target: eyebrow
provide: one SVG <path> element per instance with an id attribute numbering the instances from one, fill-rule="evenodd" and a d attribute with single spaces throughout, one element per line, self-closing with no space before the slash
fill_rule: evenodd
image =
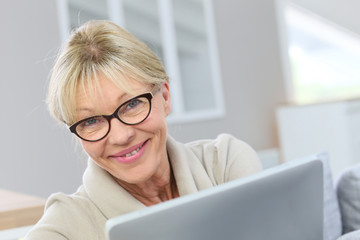
<path id="1" fill-rule="evenodd" d="M 74 109 L 78 112 L 87 112 L 98 115 L 104 115 L 102 114 L 96 114 L 94 110 L 91 108 L 85 107 L 82 107 Z M 130 94 L 124 93 L 123 94 L 118 97 L 117 97 L 116 101 L 119 102 L 125 97 Z M 125 103 L 128 99 L 124 101 Z"/>

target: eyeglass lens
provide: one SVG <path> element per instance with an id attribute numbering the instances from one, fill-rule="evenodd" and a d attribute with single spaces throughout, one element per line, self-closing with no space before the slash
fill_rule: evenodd
<path id="1" fill-rule="evenodd" d="M 119 120 L 126 124 L 130 125 L 134 125 L 139 123 L 145 120 L 149 114 L 151 109 L 150 104 L 150 99 L 144 96 L 140 96 L 132 99 L 122 104 L 117 110 L 114 114 Z M 110 129 L 110 120 L 112 117 L 107 118 L 104 116 L 95 116 L 83 120 L 77 125 L 75 131 L 82 139 L 90 141 L 96 141 L 101 139 L 106 136 Z"/>

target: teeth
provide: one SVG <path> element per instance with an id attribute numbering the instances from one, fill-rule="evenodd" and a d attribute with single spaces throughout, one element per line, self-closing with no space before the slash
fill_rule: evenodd
<path id="1" fill-rule="evenodd" d="M 129 157 L 135 154 L 140 150 L 142 146 L 140 146 L 140 147 L 136 149 L 130 153 L 126 154 L 125 157 Z"/>

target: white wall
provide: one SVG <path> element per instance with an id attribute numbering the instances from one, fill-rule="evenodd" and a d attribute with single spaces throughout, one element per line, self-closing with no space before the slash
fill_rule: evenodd
<path id="1" fill-rule="evenodd" d="M 0 147 L 1 151 L 0 188 L 4 188 L 46 197 L 49 193 L 57 191 L 73 192 L 81 181 L 82 164 L 74 152 L 73 147 L 67 132 L 57 126 L 49 116 L 44 102 L 46 91 L 48 75 L 60 42 L 57 19 L 57 13 L 55 1 L 43 0 L 13 0 L 11 1 L 0 1 L 0 89 L 0 107 L 1 111 L 0 124 Z"/>

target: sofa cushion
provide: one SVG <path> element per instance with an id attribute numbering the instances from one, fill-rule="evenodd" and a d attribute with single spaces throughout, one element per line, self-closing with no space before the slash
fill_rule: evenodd
<path id="1" fill-rule="evenodd" d="M 338 240 L 359 240 L 360 238 L 360 230 L 356 230 L 358 231 L 354 231 L 346 234 L 337 239 Z"/>
<path id="2" fill-rule="evenodd" d="M 351 232 L 360 229 L 360 164 L 345 170 L 338 179 L 336 184 L 336 188 L 342 219 L 343 229 L 343 233 Z"/>
<path id="3" fill-rule="evenodd" d="M 342 232 L 340 212 L 336 194 L 334 187 L 333 182 L 329 161 L 329 155 L 326 153 L 322 153 L 318 154 L 323 163 L 323 168 L 324 176 L 323 174 L 324 194 L 324 240 L 334 240 L 341 236 Z"/>

